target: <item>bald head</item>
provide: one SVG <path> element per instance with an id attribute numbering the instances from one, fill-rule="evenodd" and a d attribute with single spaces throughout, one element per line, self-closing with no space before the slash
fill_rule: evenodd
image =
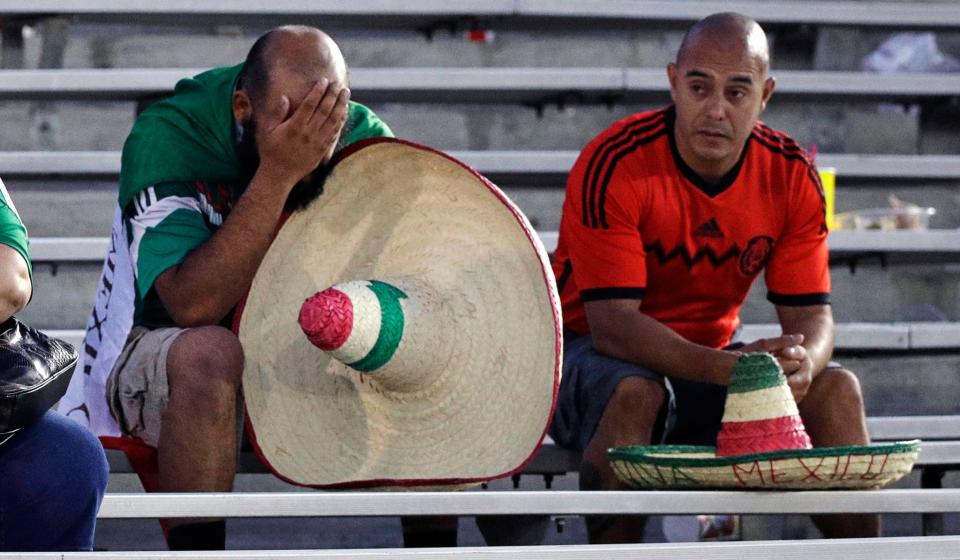
<path id="1" fill-rule="evenodd" d="M 755 125 L 775 89 L 775 79 L 769 75 L 770 56 L 765 33 L 754 20 L 736 13 L 720 13 L 703 18 L 687 32 L 679 49 L 676 62 L 668 65 L 667 72 L 675 108 L 674 136 L 680 158 L 704 180 L 719 182 L 738 162 Z"/>
<path id="2" fill-rule="evenodd" d="M 305 26 L 282 26 L 269 31 L 260 37 L 251 48 L 240 75 L 240 89 L 246 91 L 255 105 L 261 105 L 266 99 L 271 83 L 297 81 L 309 86 L 323 78 L 346 85 L 346 64 L 338 46 L 327 34 L 316 28 Z"/>
<path id="3" fill-rule="evenodd" d="M 703 51 L 723 52 L 755 59 L 762 69 L 764 77 L 769 70 L 770 64 L 769 47 L 765 33 L 756 21 L 739 13 L 727 12 L 710 15 L 695 23 L 686 33 L 677 54 L 676 66 L 683 66 L 686 59 L 691 58 Z"/>

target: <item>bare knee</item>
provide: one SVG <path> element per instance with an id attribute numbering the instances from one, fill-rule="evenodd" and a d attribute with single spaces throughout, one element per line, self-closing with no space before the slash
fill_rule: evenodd
<path id="1" fill-rule="evenodd" d="M 666 400 L 666 390 L 660 382 L 640 377 L 628 377 L 619 382 L 607 405 L 604 415 L 604 420 L 608 420 L 620 425 L 635 426 L 637 430 L 651 431 L 660 411 Z"/>
<path id="2" fill-rule="evenodd" d="M 829 446 L 866 444 L 869 440 L 866 424 L 862 393 L 856 376 L 848 370 L 837 368 L 823 370 L 815 379 L 806 397 L 799 405 L 800 412 L 814 445 L 820 447 Z"/>
<path id="3" fill-rule="evenodd" d="M 635 408 L 639 407 L 643 409 L 654 408 L 658 410 L 665 400 L 666 394 L 665 388 L 660 382 L 640 377 L 627 377 L 619 382 L 611 398 L 611 402 Z"/>
<path id="4" fill-rule="evenodd" d="M 622 489 L 623 485 L 616 478 L 611 470 L 606 458 L 607 448 L 628 445 L 649 445 L 659 413 L 666 400 L 666 391 L 663 385 L 656 381 L 638 377 L 629 377 L 620 381 L 608 402 L 592 438 L 584 451 L 580 474 L 580 489 Z"/>
<path id="5" fill-rule="evenodd" d="M 815 379 L 811 390 L 815 395 L 816 400 L 820 400 L 832 408 L 839 408 L 845 410 L 862 410 L 864 401 L 860 384 L 855 374 L 845 368 L 829 368 L 821 372 Z"/>
<path id="6" fill-rule="evenodd" d="M 170 348 L 167 359 L 167 368 L 171 391 L 185 390 L 194 395 L 212 397 L 222 394 L 236 393 L 241 383 L 244 360 L 242 348 L 236 335 L 227 329 L 217 326 L 207 326 L 189 329 L 178 336 Z"/>

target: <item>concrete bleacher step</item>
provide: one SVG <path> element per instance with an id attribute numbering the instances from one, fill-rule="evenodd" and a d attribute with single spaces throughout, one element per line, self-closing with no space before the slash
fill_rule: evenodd
<path id="1" fill-rule="evenodd" d="M 922 350 L 960 348 L 960 323 L 934 322 L 868 323 L 840 323 L 836 325 L 836 336 L 835 347 L 839 351 L 874 350 L 893 351 Z M 745 324 L 741 333 L 741 339 L 748 340 L 778 336 L 782 333 L 778 324 Z"/>
<path id="2" fill-rule="evenodd" d="M 351 68 L 351 87 L 355 98 L 367 101 L 450 102 L 508 102 L 549 103 L 565 95 L 577 98 L 572 92 L 583 94 L 586 101 L 608 102 L 650 97 L 662 99 L 669 90 L 666 75 L 662 68 L 434 68 Z M 135 99 L 168 94 L 179 79 L 198 73 L 201 69 L 171 68 L 144 69 L 78 69 L 0 70 L 0 100 L 97 99 L 102 100 Z M 797 96 L 821 98 L 911 99 L 955 96 L 960 89 L 960 74 L 877 74 L 862 72 L 811 71 L 783 70 L 777 72 L 777 96 Z"/>
<path id="3" fill-rule="evenodd" d="M 26 316 L 39 325 L 50 328 L 68 329 L 66 336 L 78 340 L 81 333 L 68 330 L 85 323 L 108 241 L 107 237 L 34 237 L 31 241 L 31 252 L 38 289 L 45 296 L 29 307 Z M 868 351 L 903 352 L 918 350 L 930 351 L 960 349 L 960 326 L 951 322 L 889 322 L 896 316 L 875 312 L 866 321 L 855 314 L 838 315 L 836 349 L 847 352 Z M 924 232 L 889 231 L 869 232 L 835 232 L 831 234 L 831 249 L 833 257 L 841 260 L 881 254 L 894 263 L 899 258 L 910 258 L 926 262 L 941 262 L 960 259 L 960 230 L 939 230 Z M 744 339 L 779 335 L 779 327 L 767 318 L 756 319 L 756 312 L 769 306 L 753 304 L 746 309 Z M 836 291 L 844 287 L 864 286 L 864 273 L 858 272 L 858 276 L 836 275 Z M 552 250 L 556 244 L 556 232 L 539 232 L 547 249 Z M 871 280 L 878 297 L 884 297 L 888 290 L 883 283 Z M 764 298 L 761 289 L 751 301 Z M 943 272 L 931 271 L 938 277 L 943 277 Z M 943 289 L 948 290 L 953 284 L 946 282 Z M 50 297 L 60 298 L 55 301 L 48 301 Z M 897 304 L 904 307 L 908 302 Z"/>
<path id="4" fill-rule="evenodd" d="M 941 230 L 921 230 L 851 231 L 840 230 L 831 232 L 828 240 L 831 262 L 838 262 L 871 254 L 883 254 L 888 262 L 955 262 L 960 256 L 960 229 L 943 229 Z M 552 252 L 556 246 L 558 238 L 558 232 L 538 232 L 548 252 Z"/>
<path id="5" fill-rule="evenodd" d="M 953 230 L 936 230 L 928 238 L 921 235 L 899 235 L 919 232 L 867 232 L 852 238 L 835 233 L 832 241 L 834 254 L 841 266 L 832 267 L 835 321 L 839 324 L 839 350 L 871 349 L 900 353 L 922 348 L 926 351 L 957 349 L 958 335 L 953 323 L 960 312 L 960 303 L 954 297 L 960 286 L 960 269 L 945 261 L 956 261 L 960 252 L 960 232 Z M 28 207 L 25 197 L 14 195 L 22 216 L 31 227 L 34 268 L 35 299 L 22 315 L 23 319 L 42 328 L 75 329 L 86 324 L 96 290 L 108 239 L 101 234 L 112 218 L 112 193 L 102 197 L 82 196 L 100 202 L 95 206 L 66 190 L 58 193 L 68 206 L 61 212 L 50 212 L 49 207 L 60 207 L 43 196 Z M 750 293 L 741 316 L 746 324 L 773 324 L 776 320 L 762 281 Z M 84 237 L 46 237 L 40 234 L 51 229 L 67 232 L 79 228 L 99 235 Z M 877 325 L 862 333 L 844 326 L 857 323 Z M 947 375 L 954 360 L 944 355 L 940 375 Z M 850 273 L 845 263 L 850 260 L 860 262 L 854 275 Z M 542 232 L 548 247 L 555 245 L 546 232 Z M 897 325 L 896 321 L 908 321 L 909 328 Z M 882 262 L 890 264 L 885 268 L 876 265 Z M 924 251 L 911 254 L 910 249 Z M 925 369 L 935 364 L 921 365 Z"/>
<path id="6" fill-rule="evenodd" d="M 845 154 L 820 154 L 817 158 L 818 166 L 835 168 L 839 178 L 960 179 L 960 156 L 951 155 Z M 121 155 L 119 151 L 0 151 L 0 177 L 112 177 L 119 176 Z M 553 178 L 560 186 L 580 153 L 572 150 L 545 151 L 541 150 L 502 150 L 462 151 L 452 150 L 448 154 L 494 178 L 508 177 L 515 181 L 535 181 Z"/>
<path id="7" fill-rule="evenodd" d="M 934 262 L 957 259 L 960 255 L 960 229 L 913 231 L 903 230 L 881 231 L 831 231 L 829 242 L 832 258 L 842 259 L 868 253 L 883 253 L 895 258 L 899 256 Z M 107 237 L 38 237 L 31 239 L 31 259 L 36 262 L 100 262 L 106 253 L 108 242 Z M 558 232 L 542 231 L 538 234 L 547 252 L 552 253 L 557 246 Z"/>
<path id="8" fill-rule="evenodd" d="M 839 178 L 863 178 L 867 177 L 893 179 L 951 179 L 960 178 L 960 156 L 948 155 L 857 154 L 836 154 L 822 153 L 817 156 L 817 166 L 835 168 Z M 530 178 L 543 177 L 565 178 L 579 155 L 578 151 L 568 150 L 546 151 L 533 151 L 517 150 L 511 151 L 489 150 L 485 151 L 450 151 L 451 155 L 476 168 L 482 173 L 497 177 L 501 176 Z M 44 162 L 25 160 L 22 165 L 26 171 L 43 167 Z M 7 153 L 0 153 L 0 173 L 3 167 Z M 10 161 L 11 166 L 17 166 L 16 162 Z"/>
<path id="9" fill-rule="evenodd" d="M 351 2 L 286 0 L 263 2 L 256 0 L 204 0 L 155 2 L 114 0 L 1 0 L 0 14 L 20 17 L 69 15 L 81 21 L 114 21 L 144 23 L 173 23 L 181 25 L 201 25 L 261 21 L 268 17 L 295 16 L 314 18 L 333 26 L 354 25 L 417 29 L 433 23 L 459 18 L 471 18 L 499 26 L 541 28 L 581 26 L 585 24 L 632 24 L 654 22 L 689 22 L 714 12 L 735 11 L 748 14 L 765 23 L 795 23 L 895 27 L 948 27 L 960 25 L 960 16 L 949 2 L 916 1 L 907 3 L 886 1 L 866 2 L 843 0 L 790 1 L 706 0 L 691 2 L 640 0 L 593 0 L 589 3 L 573 0 L 460 0 L 456 2 L 429 0 L 401 4 L 390 0 L 355 0 Z"/>
<path id="10" fill-rule="evenodd" d="M 872 381 L 883 381 L 879 394 L 873 395 L 879 402 L 895 404 L 904 388 L 896 385 L 892 371 L 909 371 L 918 384 L 907 387 L 919 402 L 933 402 L 931 409 L 922 408 L 914 410 L 901 406 L 881 412 L 892 414 L 923 413 L 939 414 L 956 409 L 955 401 L 948 400 L 960 363 L 960 338 L 955 317 L 957 301 L 944 302 L 948 322 L 917 316 L 906 322 L 905 313 L 920 302 L 930 301 L 932 297 L 952 298 L 960 282 L 957 278 L 938 284 L 944 265 L 932 265 L 922 277 L 907 276 L 912 285 L 932 286 L 927 292 L 899 294 L 891 279 L 912 273 L 897 270 L 887 271 L 864 268 L 851 277 L 842 269 L 834 270 L 834 314 L 838 329 L 837 352 L 844 354 L 842 362 L 857 358 L 848 364 L 855 372 L 869 372 Z M 35 298 L 19 316 L 38 328 L 75 331 L 75 339 L 80 339 L 79 329 L 86 325 L 97 289 L 102 261 L 83 263 L 63 262 L 34 264 Z M 768 324 L 767 332 L 776 332 L 776 316 L 762 285 L 751 292 L 741 317 L 747 326 Z M 938 392 L 922 395 L 922 384 L 917 376 L 942 388 Z"/>
<path id="11" fill-rule="evenodd" d="M 960 440 L 960 415 L 944 416 L 920 415 L 916 416 L 878 417 L 872 417 L 867 420 L 868 428 L 871 438 L 878 441 L 889 441 L 919 438 L 925 441 L 947 439 Z"/>

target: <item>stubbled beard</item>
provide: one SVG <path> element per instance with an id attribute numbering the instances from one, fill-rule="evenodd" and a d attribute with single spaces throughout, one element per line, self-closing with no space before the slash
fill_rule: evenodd
<path id="1" fill-rule="evenodd" d="M 329 166 L 321 164 L 313 173 L 309 180 L 301 180 L 292 189 L 285 204 L 284 211 L 292 211 L 304 209 L 323 193 L 324 184 L 329 173 Z M 252 177 L 255 173 L 260 163 L 260 159 L 256 144 L 256 127 L 252 118 L 244 124 L 240 140 L 237 147 L 238 157 L 241 165 L 246 174 Z"/>
<path id="2" fill-rule="evenodd" d="M 329 166 L 321 164 L 313 173 L 310 179 L 306 181 L 301 181 L 296 184 L 289 195 L 285 205 L 285 211 L 303 210 L 310 205 L 313 201 L 323 194 L 324 186 L 326 179 L 329 174 Z"/>

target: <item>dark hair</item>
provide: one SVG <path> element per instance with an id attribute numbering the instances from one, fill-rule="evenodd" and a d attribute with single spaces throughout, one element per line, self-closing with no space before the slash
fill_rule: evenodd
<path id="1" fill-rule="evenodd" d="M 275 31 L 271 30 L 259 37 L 252 46 L 244 62 L 239 75 L 237 88 L 245 91 L 256 104 L 260 104 L 265 101 L 269 86 L 269 73 L 266 52 L 269 40 Z"/>

